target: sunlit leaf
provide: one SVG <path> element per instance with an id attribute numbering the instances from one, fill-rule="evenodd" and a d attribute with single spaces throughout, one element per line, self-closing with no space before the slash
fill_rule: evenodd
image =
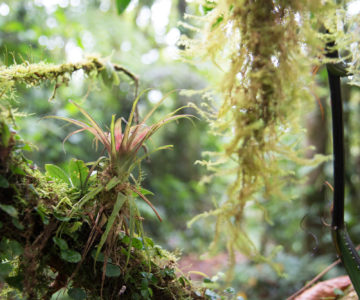
<path id="1" fill-rule="evenodd" d="M 68 184 L 70 187 L 71 185 L 71 183 L 69 177 L 66 173 L 66 172 L 56 165 L 50 164 L 46 164 L 45 167 L 48 176 L 49 176 L 55 179 L 57 179 Z"/>
<path id="2" fill-rule="evenodd" d="M 136 237 L 135 236 L 132 240 L 132 245 L 134 248 L 139 250 L 143 249 L 143 245 L 141 239 L 140 239 Z"/>
<path id="3" fill-rule="evenodd" d="M 70 176 L 71 181 L 74 187 L 78 189 L 82 190 L 86 187 L 84 185 L 87 177 L 89 173 L 89 171 L 85 164 L 82 160 L 72 159 L 69 163 L 68 168 Z"/>

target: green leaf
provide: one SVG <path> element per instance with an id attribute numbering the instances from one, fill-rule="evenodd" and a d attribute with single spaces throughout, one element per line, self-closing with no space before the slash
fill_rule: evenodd
<path id="1" fill-rule="evenodd" d="M 0 247 L 1 259 L 14 260 L 15 258 L 23 253 L 23 249 L 20 243 L 14 240 L 3 238 L 0 243 Z"/>
<path id="2" fill-rule="evenodd" d="M 108 183 L 107 184 L 105 188 L 106 191 L 109 191 L 114 187 L 120 183 L 123 180 L 117 177 L 112 177 Z"/>
<path id="3" fill-rule="evenodd" d="M 0 263 L 0 276 L 5 277 L 10 273 L 13 269 L 12 265 L 10 263 L 6 262 L 7 263 Z"/>
<path id="4" fill-rule="evenodd" d="M 47 175 L 55 179 L 57 179 L 68 184 L 70 187 L 71 185 L 71 183 L 69 178 L 65 171 L 63 170 L 59 167 L 55 165 L 51 164 L 47 164 L 46 163 L 45 168 L 47 172 Z"/>
<path id="5" fill-rule="evenodd" d="M 116 0 L 116 3 L 117 11 L 119 15 L 123 13 L 131 1 L 132 0 Z"/>
<path id="6" fill-rule="evenodd" d="M 23 248 L 21 244 L 15 240 L 9 240 L 7 244 L 8 250 L 10 252 L 11 252 L 12 257 L 18 256 L 22 254 L 23 252 Z"/>
<path id="7" fill-rule="evenodd" d="M 105 275 L 108 277 L 116 277 L 120 276 L 121 272 L 121 270 L 118 266 L 108 263 L 106 266 L 106 270 Z"/>
<path id="8" fill-rule="evenodd" d="M 0 209 L 6 212 L 6 213 L 12 217 L 18 218 L 16 217 L 18 217 L 18 213 L 16 209 L 12 206 L 10 205 L 0 204 Z"/>
<path id="9" fill-rule="evenodd" d="M 81 259 L 81 254 L 78 252 L 73 250 L 67 249 L 61 251 L 61 255 L 60 255 L 62 259 L 68 262 L 72 263 L 76 263 L 80 261 Z"/>
<path id="10" fill-rule="evenodd" d="M 1 175 L 0 176 L 0 187 L 3 188 L 7 188 L 9 187 L 9 183 L 6 178 Z"/>
<path id="11" fill-rule="evenodd" d="M 37 206 L 35 209 L 35 210 L 39 215 L 43 223 L 43 224 L 48 225 L 49 223 L 49 217 L 47 216 L 44 208 L 40 206 Z"/>
<path id="12" fill-rule="evenodd" d="M 83 289 L 77 288 L 71 288 L 70 290 L 69 288 L 68 294 L 70 297 L 71 298 L 77 300 L 81 300 L 86 299 L 87 296 L 85 291 Z"/>
<path id="13" fill-rule="evenodd" d="M 20 175 L 24 175 L 25 177 L 26 173 L 23 169 L 18 166 L 16 166 L 12 165 L 10 168 L 12 173 L 15 174 Z"/>
<path id="14" fill-rule="evenodd" d="M 97 251 L 95 261 L 100 252 L 102 247 L 106 241 L 108 235 L 119 212 L 121 209 L 127 198 L 127 197 L 120 192 L 119 192 L 117 196 L 117 199 L 114 206 L 111 214 L 107 222 L 106 228 L 104 233 L 102 234 L 100 242 L 98 248 L 97 246 Z"/>
<path id="15" fill-rule="evenodd" d="M 134 237 L 132 240 L 132 246 L 136 249 L 140 250 L 143 249 L 143 245 L 142 242 L 140 238 Z"/>
<path id="16" fill-rule="evenodd" d="M 70 176 L 71 181 L 74 187 L 75 187 L 80 190 L 86 189 L 85 188 L 85 181 L 89 173 L 89 171 L 85 164 L 82 160 L 72 159 L 69 163 L 68 168 Z"/>
<path id="17" fill-rule="evenodd" d="M 74 222 L 72 226 L 69 228 L 69 232 L 72 233 L 76 231 L 82 226 L 83 222 L 77 221 L 78 222 Z"/>
<path id="18" fill-rule="evenodd" d="M 154 247 L 154 243 L 152 239 L 148 237 L 145 237 L 144 240 L 146 245 L 149 247 L 153 248 Z"/>
<path id="19" fill-rule="evenodd" d="M 17 229 L 22 230 L 25 228 L 23 224 L 19 222 L 20 221 L 16 218 L 12 218 L 12 222 L 13 224 Z"/>
<path id="20" fill-rule="evenodd" d="M 65 222 L 69 221 L 71 218 L 66 216 L 62 216 L 60 213 L 56 212 L 53 213 L 53 214 L 57 220 L 58 219 L 60 221 Z"/>
<path id="21" fill-rule="evenodd" d="M 68 249 L 68 245 L 66 241 L 63 239 L 57 237 L 53 237 L 53 241 L 60 249 L 61 250 L 66 250 Z"/>

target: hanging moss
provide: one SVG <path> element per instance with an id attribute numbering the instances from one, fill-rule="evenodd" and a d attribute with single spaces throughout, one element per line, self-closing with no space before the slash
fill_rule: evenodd
<path id="1" fill-rule="evenodd" d="M 294 162 L 300 165 L 316 165 L 325 161 L 326 157 L 315 155 L 312 160 L 303 158 L 306 150 L 301 148 L 301 141 L 305 136 L 300 121 L 316 102 L 313 95 L 314 85 L 314 70 L 322 64 L 329 62 L 324 56 L 325 43 L 333 38 L 338 41 L 337 47 L 342 50 L 349 49 L 351 43 L 357 40 L 352 32 L 344 33 L 345 26 L 339 30 L 339 24 L 345 24 L 345 2 L 340 5 L 333 4 L 333 1 L 280 1 L 250 1 L 219 0 L 217 1 L 198 1 L 204 13 L 203 17 L 187 16 L 189 21 L 199 25 L 186 27 L 194 28 L 198 33 L 195 39 L 183 38 L 181 43 L 185 47 L 184 58 L 206 61 L 210 60 L 220 71 L 219 81 L 215 82 L 212 91 L 207 90 L 204 98 L 208 99 L 199 111 L 209 122 L 214 134 L 220 136 L 225 142 L 224 151 L 217 153 L 204 153 L 211 158 L 198 163 L 207 166 L 212 176 L 229 176 L 233 182 L 229 185 L 226 202 L 216 202 L 216 208 L 193 219 L 190 224 L 202 217 L 216 216 L 215 238 L 211 248 L 215 250 L 218 245 L 220 236 L 226 239 L 228 249 L 232 258 L 230 265 L 234 265 L 234 251 L 239 251 L 257 262 L 267 261 L 280 273 L 282 267 L 273 262 L 277 247 L 268 258 L 258 251 L 253 241 L 249 238 L 246 217 L 247 208 L 252 207 L 262 212 L 265 219 L 271 224 L 266 208 L 267 201 L 288 201 L 283 192 L 289 182 L 295 183 L 295 177 L 291 169 L 287 169 L 283 161 Z M 265 224 L 259 224 L 259 229 Z M 356 55 L 353 59 L 357 62 Z"/>

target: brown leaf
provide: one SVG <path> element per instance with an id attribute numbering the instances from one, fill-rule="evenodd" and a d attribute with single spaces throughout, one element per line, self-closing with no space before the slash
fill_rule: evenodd
<path id="1" fill-rule="evenodd" d="M 351 284 L 350 280 L 348 276 L 342 276 L 321 282 L 318 283 L 313 286 L 305 291 L 297 297 L 296 296 L 295 300 L 309 300 L 330 299 L 336 299 L 336 294 L 334 293 L 334 289 L 339 289 L 343 290 L 347 288 Z"/>

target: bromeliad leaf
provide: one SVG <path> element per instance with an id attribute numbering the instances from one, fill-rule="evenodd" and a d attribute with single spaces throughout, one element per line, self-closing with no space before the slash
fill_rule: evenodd
<path id="1" fill-rule="evenodd" d="M 46 171 L 48 176 L 66 183 L 70 186 L 71 186 L 71 182 L 69 177 L 67 173 L 59 167 L 55 165 L 51 164 L 46 164 L 45 167 Z"/>
<path id="2" fill-rule="evenodd" d="M 125 202 L 127 200 L 127 196 L 123 195 L 120 191 L 117 196 L 117 198 L 111 214 L 107 222 L 107 223 L 105 231 L 101 237 L 101 239 L 98 247 L 97 248 L 97 252 L 95 258 L 95 262 L 102 248 L 105 243 L 109 233 L 114 223 L 116 218 Z"/>

